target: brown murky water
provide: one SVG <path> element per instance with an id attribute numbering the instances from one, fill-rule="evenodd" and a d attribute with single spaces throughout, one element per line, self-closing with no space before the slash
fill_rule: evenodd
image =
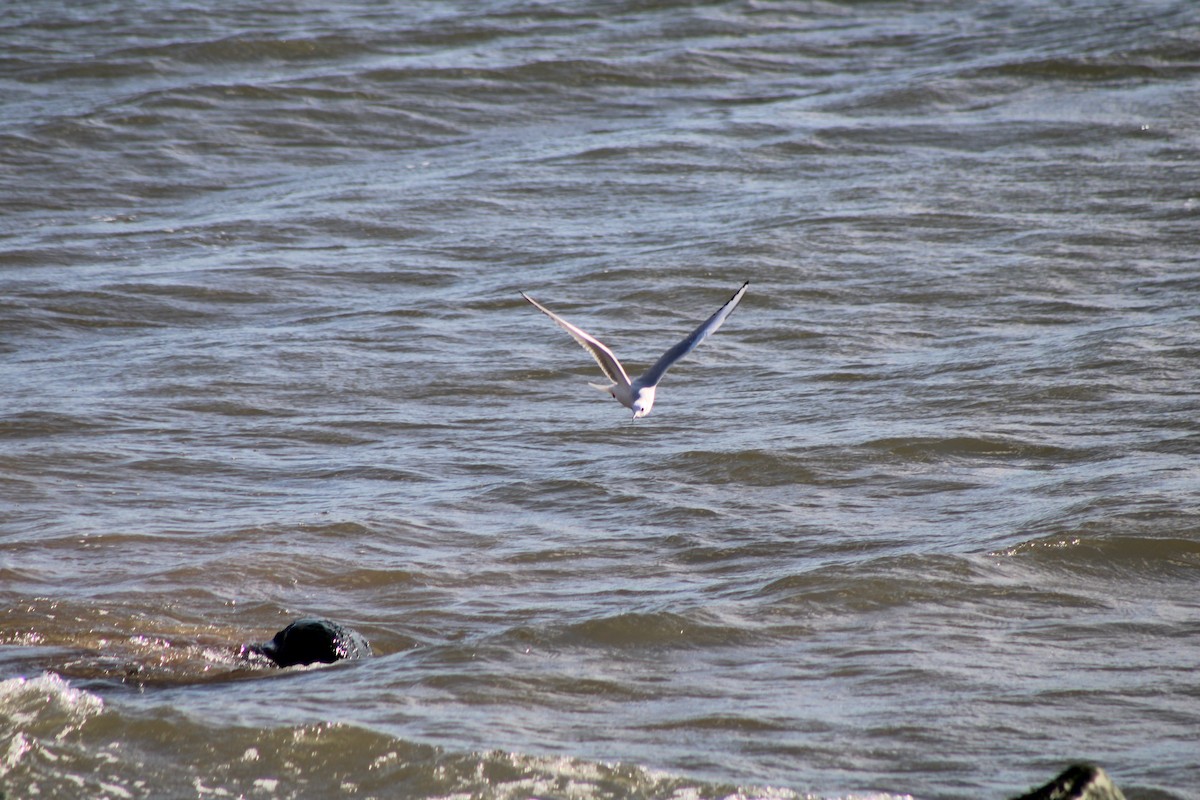
<path id="1" fill-rule="evenodd" d="M 0 793 L 8 797 L 547 797 L 1012 796 L 1080 758 L 1101 763 L 1131 799 L 1199 797 L 1200 351 L 1200 13 L 1192 2 L 1019 2 L 259 4 L 33 3 L 0 22 Z M 570 339 L 519 298 L 523 289 L 599 337 L 640 370 L 746 281 L 751 290 L 724 328 L 667 376 L 652 414 L 641 421 L 585 385 L 600 374 Z M 235 649 L 308 615 L 335 618 L 369 636 L 376 658 L 290 673 L 247 669 Z"/>

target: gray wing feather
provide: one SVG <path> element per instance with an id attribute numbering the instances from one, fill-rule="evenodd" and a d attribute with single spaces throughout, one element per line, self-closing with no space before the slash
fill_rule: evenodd
<path id="1" fill-rule="evenodd" d="M 630 381 L 622 365 L 610 349 L 594 337 L 543 306 L 525 293 L 521 292 L 522 297 L 553 320 L 557 324 L 566 331 L 582 346 L 590 353 L 606 376 L 615 383 L 628 386 Z"/>
<path id="2" fill-rule="evenodd" d="M 717 330 L 738 304 L 747 290 L 748 280 L 721 308 L 686 337 L 663 354 L 653 366 L 637 379 L 638 385 L 643 387 L 656 386 L 668 369 L 698 346 L 702 341 Z"/>

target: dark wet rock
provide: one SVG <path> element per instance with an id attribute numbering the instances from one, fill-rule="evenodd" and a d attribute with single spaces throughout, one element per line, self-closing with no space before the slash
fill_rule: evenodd
<path id="1" fill-rule="evenodd" d="M 287 667 L 317 663 L 333 663 L 340 660 L 352 660 L 371 656 L 370 644 L 361 634 L 331 621 L 322 619 L 301 619 L 290 624 L 275 635 L 271 641 L 244 646 L 242 651 L 245 656 L 262 655 L 280 667 Z"/>
<path id="2" fill-rule="evenodd" d="M 1103 770 L 1095 766 L 1078 764 L 1069 767 L 1048 784 L 1013 799 L 1014 800 L 1125 800 L 1124 795 L 1111 781 Z"/>

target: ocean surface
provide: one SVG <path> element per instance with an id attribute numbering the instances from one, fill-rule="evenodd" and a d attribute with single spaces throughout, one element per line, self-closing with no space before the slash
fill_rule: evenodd
<path id="1" fill-rule="evenodd" d="M 7 5 L 0 19 L 0 797 L 26 798 L 921 798 L 1009 798 L 1078 761 L 1100 764 L 1130 799 L 1200 798 L 1200 6 L 1191 0 L 413 2 L 50 0 Z M 750 291 L 722 329 L 670 372 L 644 420 L 586 385 L 602 376 L 582 349 L 519 296 L 522 290 L 607 342 L 636 374 L 747 282 Z M 318 668 L 270 670 L 235 655 L 301 616 L 333 619 L 369 637 L 375 657 Z"/>

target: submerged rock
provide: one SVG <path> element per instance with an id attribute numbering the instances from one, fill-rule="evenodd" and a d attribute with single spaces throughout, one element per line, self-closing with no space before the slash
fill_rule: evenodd
<path id="1" fill-rule="evenodd" d="M 1124 795 L 1111 781 L 1101 768 L 1089 765 L 1077 764 L 1069 767 L 1048 784 L 1013 799 L 1014 800 L 1125 800 Z"/>
<path id="2" fill-rule="evenodd" d="M 261 654 L 279 667 L 287 667 L 317 663 L 333 663 L 340 660 L 354 660 L 372 655 L 370 645 L 362 635 L 329 620 L 310 618 L 295 621 L 276 634 L 270 642 L 250 644 L 243 647 L 243 655 Z"/>

